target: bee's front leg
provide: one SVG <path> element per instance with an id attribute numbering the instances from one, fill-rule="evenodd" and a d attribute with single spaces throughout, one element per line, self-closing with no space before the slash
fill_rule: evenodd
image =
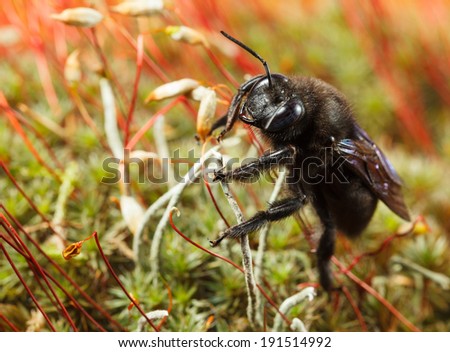
<path id="1" fill-rule="evenodd" d="M 224 238 L 239 238 L 249 233 L 257 230 L 269 222 L 277 221 L 290 216 L 300 209 L 306 202 L 306 195 L 300 195 L 296 197 L 283 199 L 272 204 L 267 210 L 258 212 L 250 219 L 232 227 L 226 230 L 215 240 L 210 242 L 211 246 L 216 247 Z"/>
<path id="2" fill-rule="evenodd" d="M 232 180 L 236 180 L 245 183 L 254 182 L 258 180 L 262 173 L 267 171 L 276 166 L 281 165 L 285 165 L 293 162 L 293 157 L 295 152 L 292 147 L 285 147 L 263 155 L 256 160 L 248 163 L 236 169 L 228 171 L 226 166 L 214 172 L 214 177 L 213 181 L 228 182 Z"/>

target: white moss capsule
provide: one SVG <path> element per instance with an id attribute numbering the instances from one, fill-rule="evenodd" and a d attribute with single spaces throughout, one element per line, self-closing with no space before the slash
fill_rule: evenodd
<path id="1" fill-rule="evenodd" d="M 204 45 L 205 47 L 209 47 L 209 44 L 204 35 L 198 31 L 188 27 L 184 26 L 169 26 L 165 28 L 165 33 L 171 36 L 172 39 L 183 42 L 193 45 Z"/>
<path id="2" fill-rule="evenodd" d="M 189 94 L 189 98 L 190 98 L 196 101 L 200 102 L 205 94 L 207 93 L 209 88 L 207 88 L 203 86 L 199 86 L 191 91 Z"/>
<path id="3" fill-rule="evenodd" d="M 140 16 L 151 16 L 156 14 L 160 14 L 164 9 L 164 4 L 163 0 L 137 0 L 133 1 L 125 1 L 115 6 L 111 7 L 111 11 L 124 15 L 137 17 Z"/>
<path id="4" fill-rule="evenodd" d="M 217 102 L 217 96 L 214 90 L 210 88 L 206 88 L 206 89 L 201 100 L 197 116 L 197 134 L 201 141 L 205 141 L 211 129 L 213 122 L 216 110 Z"/>
<path id="5" fill-rule="evenodd" d="M 86 27 L 88 28 L 93 27 L 103 20 L 103 15 L 99 12 L 91 8 L 81 7 L 73 8 L 67 9 L 58 14 L 52 14 L 51 18 L 62 22 L 68 25 L 76 26 L 81 27 Z"/>
<path id="6" fill-rule="evenodd" d="M 81 79 L 82 74 L 81 71 L 79 59 L 79 50 L 74 50 L 67 58 L 65 63 L 64 70 L 64 75 L 65 79 L 70 85 L 74 85 L 78 83 Z"/>
<path id="7" fill-rule="evenodd" d="M 122 195 L 120 198 L 120 205 L 122 216 L 124 220 L 132 234 L 136 234 L 135 233 L 144 215 L 145 211 L 143 207 L 137 202 L 135 198 L 128 196 Z"/>
<path id="8" fill-rule="evenodd" d="M 186 78 L 167 83 L 160 86 L 151 92 L 147 98 L 145 102 L 152 101 L 156 101 L 178 96 L 188 93 L 199 86 L 201 84 L 197 81 L 189 78 Z"/>

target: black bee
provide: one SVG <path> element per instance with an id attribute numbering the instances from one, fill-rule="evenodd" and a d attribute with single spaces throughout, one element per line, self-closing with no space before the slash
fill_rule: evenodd
<path id="1" fill-rule="evenodd" d="M 226 237 L 237 238 L 261 228 L 264 224 L 291 216 L 308 202 L 312 204 L 323 226 L 323 231 L 317 247 L 317 260 L 321 286 L 328 291 L 333 288 L 329 261 L 334 252 L 337 229 L 349 237 L 356 237 L 365 229 L 374 213 L 378 200 L 383 201 L 392 211 L 405 220 L 410 219 L 402 194 L 400 178 L 386 157 L 365 132 L 356 122 L 348 102 L 342 93 L 332 86 L 319 79 L 306 77 L 290 77 L 280 74 L 271 74 L 267 64 L 257 53 L 226 33 L 220 32 L 226 37 L 260 60 L 264 66 L 266 74 L 257 76 L 244 83 L 233 98 L 226 116 L 217 122 L 214 128 L 225 125 L 219 139 L 230 130 L 237 119 L 251 126 L 270 143 L 271 149 L 257 160 L 230 171 L 223 169 L 216 172 L 215 180 L 225 181 L 234 180 L 245 182 L 257 179 L 261 173 L 279 165 L 284 165 L 287 171 L 286 183 L 288 197 L 271 204 L 267 210 L 258 212 L 248 220 L 224 231 L 217 240 L 210 242 L 213 247 Z"/>

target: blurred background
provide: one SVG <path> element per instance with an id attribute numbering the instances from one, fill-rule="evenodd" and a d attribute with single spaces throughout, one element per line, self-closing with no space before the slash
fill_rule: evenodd
<path id="1" fill-rule="evenodd" d="M 214 120 L 224 114 L 236 88 L 252 75 L 264 72 L 258 60 L 220 35 L 223 29 L 258 52 L 269 64 L 272 72 L 319 77 L 335 86 L 347 96 L 362 127 L 384 151 L 404 181 L 404 194 L 414 222 L 407 225 L 381 204 L 363 237 L 353 242 L 339 236 L 335 258 L 343 265 L 334 266 L 337 281 L 346 290 L 329 298 L 321 290 L 312 301 L 301 302 L 285 314 L 288 321 L 299 317 L 309 331 L 450 331 L 450 181 L 447 175 L 450 171 L 450 4 L 446 1 L 390 1 L 386 0 L 296 1 L 177 0 L 148 2 L 157 7 L 144 16 L 134 16 L 129 7 L 118 7 L 119 1 L 67 1 L 3 0 L 0 11 L 0 191 L 1 216 L 0 295 L 0 329 L 7 331 L 136 330 L 141 314 L 127 293 L 146 311 L 167 310 L 170 317 L 155 322 L 162 331 L 229 331 L 272 330 L 277 306 L 304 287 L 317 284 L 314 253 L 309 238 L 319 235 L 314 214 L 307 208 L 300 221 L 293 219 L 271 226 L 262 269 L 262 285 L 273 304 L 263 298 L 261 322 L 252 326 L 245 315 L 247 300 L 244 276 L 230 265 L 193 246 L 175 233 L 163 215 L 165 206 L 158 209 L 135 240 L 144 211 L 174 187 L 174 183 L 137 182 L 142 170 L 131 169 L 131 186 L 104 184 L 104 159 L 116 156 L 105 116 L 107 87 L 111 87 L 119 139 L 133 151 L 142 151 L 161 157 L 178 155 L 188 158 L 199 157 L 216 142 L 197 143 L 199 103 L 186 94 L 146 103 L 149 93 L 165 83 L 188 77 L 216 90 L 218 99 Z M 224 218 L 232 225 L 236 221 L 219 186 L 200 183 L 187 187 L 177 204 L 182 216 L 174 220 L 181 232 L 204 248 L 225 227 Z M 274 185 L 267 178 L 254 185 L 231 185 L 246 218 L 266 207 Z M 258 144 L 264 149 L 264 141 L 255 141 L 239 123 L 220 150 L 227 156 L 258 156 Z M 83 21 L 94 21 L 87 28 L 61 22 L 54 15 L 75 7 L 91 7 L 98 13 L 83 12 Z M 60 253 L 69 245 L 83 240 L 96 230 L 104 255 L 92 239 L 74 247 L 82 253 L 67 262 Z M 213 250 L 241 264 L 239 244 L 229 240 Z M 258 249 L 258 233 L 250 236 L 251 249 Z M 359 281 L 352 280 L 342 269 L 350 266 Z M 125 289 L 119 286 L 112 272 L 117 275 Z M 149 167 L 161 170 L 155 160 Z M 190 165 L 180 166 L 183 175 Z M 280 330 L 290 330 L 286 323 Z"/>

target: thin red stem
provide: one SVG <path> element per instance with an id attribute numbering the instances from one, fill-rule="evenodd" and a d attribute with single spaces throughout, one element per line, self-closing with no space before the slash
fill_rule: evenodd
<path id="1" fill-rule="evenodd" d="M 82 306 L 64 287 L 59 281 L 50 274 L 46 269 L 42 268 L 44 273 L 57 287 L 63 291 L 63 292 L 72 302 L 86 317 L 94 325 L 102 332 L 107 332 Z M 35 265 L 28 255 L 28 254 L 23 251 L 19 248 L 15 246 L 12 242 L 2 235 L 0 235 L 0 239 L 4 240 L 6 242 L 18 253 L 24 258 L 26 259 L 29 264 L 35 267 Z"/>
<path id="2" fill-rule="evenodd" d="M 154 114 L 139 130 L 131 139 L 126 145 L 126 149 L 132 150 L 137 143 L 142 137 L 153 125 L 156 121 L 157 118 L 171 110 L 173 107 L 181 101 L 182 97 L 178 97 Z"/>
<path id="3" fill-rule="evenodd" d="M 33 256 L 22 239 L 3 214 L 0 213 L 0 218 L 4 224 L 8 227 L 15 239 L 17 240 L 28 255 L 36 270 L 39 275 L 40 276 L 36 275 L 37 278 L 40 277 L 42 278 L 61 309 L 64 315 L 74 331 L 77 331 L 76 325 L 70 316 L 65 307 L 54 290 L 52 286 L 44 273 L 42 268 Z"/>
<path id="4" fill-rule="evenodd" d="M 173 221 L 173 210 L 169 216 L 169 221 L 172 228 L 184 239 L 196 247 L 209 254 L 213 256 L 226 262 L 231 265 L 242 273 L 244 274 L 244 269 L 229 259 L 223 256 L 209 250 L 198 244 L 182 233 L 176 226 Z M 257 288 L 266 299 L 273 308 L 279 313 L 282 318 L 290 327 L 291 321 L 280 311 L 275 303 L 267 294 L 260 284 L 256 284 Z"/>
<path id="5" fill-rule="evenodd" d="M 59 103 L 58 96 L 53 85 L 49 69 L 49 65 L 44 50 L 44 46 L 41 39 L 38 34 L 34 34 L 32 39 L 30 42 L 32 47 L 34 51 L 36 63 L 42 86 L 44 90 L 44 94 L 52 111 L 55 115 L 60 113 L 61 109 Z"/>
<path id="6" fill-rule="evenodd" d="M 362 254 L 355 257 L 352 262 L 347 268 L 346 270 L 352 270 L 355 265 L 363 258 L 369 256 L 374 256 L 378 254 L 383 251 L 386 247 L 388 247 L 393 240 L 399 238 L 406 236 L 412 233 L 415 225 L 420 218 L 416 219 L 418 220 L 415 220 L 411 228 L 407 231 L 403 233 L 397 233 L 385 239 L 377 249 L 373 251 L 369 252 L 362 253 Z"/>
<path id="7" fill-rule="evenodd" d="M 207 179 L 206 174 L 203 178 L 205 186 L 208 192 L 216 210 L 219 214 L 222 219 L 228 228 L 230 227 L 230 225 L 218 205 L 214 195 L 212 191 L 209 183 Z M 202 157 L 204 154 L 207 143 L 206 141 L 203 145 L 202 150 Z M 205 165 L 202 165 L 202 169 L 204 166 Z"/>
<path id="8" fill-rule="evenodd" d="M 31 298 L 35 304 L 37 308 L 42 314 L 49 326 L 52 331 L 56 332 L 56 330 L 54 326 L 50 320 L 48 316 L 44 310 L 41 306 L 22 276 L 15 265 L 14 264 L 11 258 L 2 243 L 0 243 L 0 248 L 3 252 L 12 269 L 13 269 L 16 275 Z"/>
<path id="9" fill-rule="evenodd" d="M 383 297 L 374 289 L 366 283 L 360 279 L 350 271 L 347 271 L 344 265 L 338 260 L 333 256 L 332 261 L 345 275 L 353 281 L 359 286 L 374 297 L 376 299 L 384 306 L 401 322 L 410 330 L 416 332 L 422 331 L 413 324 L 405 317 L 389 302 Z"/>
<path id="10" fill-rule="evenodd" d="M 143 57 L 143 61 L 153 72 L 160 80 L 164 82 L 168 82 L 170 80 L 166 73 L 161 70 L 160 68 L 154 61 L 150 56 L 144 53 Z M 119 31 L 124 37 L 129 44 L 136 50 L 138 50 L 138 46 L 135 40 L 125 28 L 117 22 L 114 22 L 114 28 L 119 30 Z"/>
<path id="11" fill-rule="evenodd" d="M 9 326 L 11 330 L 15 332 L 19 332 L 19 329 L 8 319 L 1 313 L 0 314 L 0 319 L 1 319 Z"/>
<path id="12" fill-rule="evenodd" d="M 134 305 L 152 328 L 156 331 L 160 331 L 158 329 L 152 322 L 148 317 L 147 315 L 142 309 L 138 303 L 129 293 L 123 285 L 112 267 L 103 251 L 103 250 L 99 241 L 97 232 L 95 232 L 94 237 L 97 247 L 103 260 L 107 266 L 109 270 L 109 271 L 117 283 L 121 288 L 128 298 Z"/>
<path id="13" fill-rule="evenodd" d="M 9 212 L 4 206 L 0 204 L 0 208 L 8 215 L 19 229 L 36 248 L 45 258 L 49 262 L 50 262 L 57 271 L 80 293 L 83 297 L 88 302 L 96 309 L 103 314 L 103 315 L 108 321 L 119 329 L 125 331 L 126 329 L 112 318 L 112 316 L 105 310 L 86 293 L 59 265 L 44 252 L 36 241 L 29 234 L 22 226 Z"/>
<path id="14" fill-rule="evenodd" d="M 59 169 L 64 169 L 64 167 L 57 157 L 54 150 L 52 148 L 49 143 L 39 131 L 23 116 L 19 114 L 17 114 L 17 118 L 23 126 L 27 127 L 36 137 L 38 139 L 41 141 L 48 153 L 51 158 Z"/>
<path id="15" fill-rule="evenodd" d="M 55 234 L 62 239 L 64 238 L 53 228 L 52 224 L 46 217 L 38 208 L 21 187 L 17 182 L 9 170 L 4 163 L 0 159 L 0 166 L 5 172 L 9 178 L 16 188 L 22 195 L 27 201 L 34 211 L 39 214 L 39 215 L 52 231 Z"/>
<path id="16" fill-rule="evenodd" d="M 264 148 L 261 143 L 256 136 L 254 132 L 250 126 L 245 124 L 244 127 L 246 129 L 251 141 L 257 149 L 260 154 L 263 154 L 264 152 Z"/>
<path id="17" fill-rule="evenodd" d="M 205 181 L 204 183 L 207 190 L 213 203 L 216 210 L 219 214 L 222 219 L 228 228 L 231 226 L 225 217 L 217 203 L 217 202 L 213 193 L 212 192 L 209 182 L 205 179 L 204 181 Z"/>
<path id="18" fill-rule="evenodd" d="M 209 57 L 214 64 L 218 69 L 223 76 L 235 87 L 238 88 L 240 85 L 240 83 L 236 81 L 232 75 L 226 70 L 222 63 L 214 54 L 210 49 L 205 47 L 205 49 Z"/>
<path id="19" fill-rule="evenodd" d="M 366 332 L 369 330 L 368 329 L 363 316 L 360 309 L 358 307 L 356 303 L 350 293 L 350 292 L 347 287 L 343 286 L 342 291 L 347 299 L 347 300 L 351 306 L 360 324 L 362 331 Z"/>
<path id="20" fill-rule="evenodd" d="M 11 124 L 16 131 L 22 138 L 29 150 L 43 167 L 59 182 L 61 182 L 60 178 L 51 167 L 47 165 L 47 164 L 41 156 L 27 136 L 23 129 L 14 112 L 9 105 L 2 91 L 0 91 L 0 108 L 2 108 Z"/>
<path id="21" fill-rule="evenodd" d="M 137 97 L 139 82 L 141 76 L 143 59 L 143 37 L 141 33 L 137 39 L 137 51 L 136 68 L 136 72 L 130 106 L 126 123 L 125 130 L 124 144 L 127 145 L 129 137 L 130 126 L 133 118 Z"/>
<path id="22" fill-rule="evenodd" d="M 122 87 L 117 80 L 109 66 L 108 62 L 104 53 L 99 43 L 96 30 L 94 26 L 93 28 L 90 29 L 90 33 L 92 34 L 92 41 L 95 49 L 101 60 L 107 78 L 114 82 L 114 87 L 118 89 L 120 95 L 125 102 L 125 103 L 129 103 L 127 101 L 126 95 Z"/>

